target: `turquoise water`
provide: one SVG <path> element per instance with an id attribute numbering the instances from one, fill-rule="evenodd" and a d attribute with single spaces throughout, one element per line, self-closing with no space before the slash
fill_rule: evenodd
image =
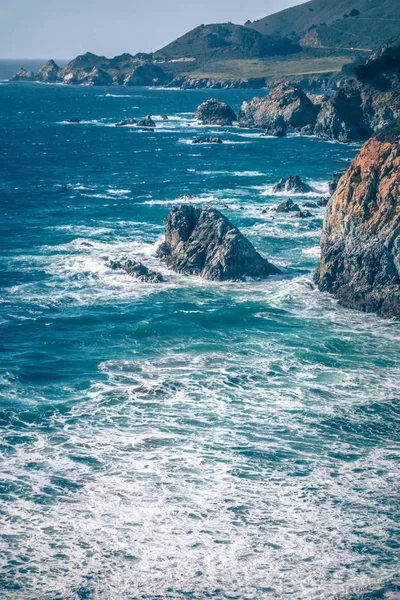
<path id="1" fill-rule="evenodd" d="M 196 106 L 211 95 L 229 102 L 236 109 L 254 94 L 248 91 L 189 91 L 0 84 L 1 136 L 1 343 L 0 414 L 1 441 L 0 510 L 0 597 L 9 600 L 258 599 L 398 599 L 399 547 L 399 325 L 340 308 L 333 299 L 313 288 L 312 273 L 317 263 L 323 209 L 315 210 L 311 220 L 262 213 L 262 209 L 286 199 L 270 193 L 278 178 L 297 173 L 323 193 L 332 172 L 347 165 L 359 148 L 308 138 L 267 139 L 255 131 L 198 127 L 193 120 Z M 156 260 L 155 249 L 162 238 L 163 221 L 173 203 L 186 194 L 220 209 L 250 238 L 258 250 L 282 268 L 283 275 L 264 282 L 214 283 L 170 273 Z M 166 273 L 166 285 L 141 284 L 106 267 L 107 259 L 128 255 Z M 149 114 L 171 116 L 153 132 L 111 126 L 117 120 Z M 217 133 L 226 143 L 221 146 L 192 146 L 189 141 L 200 133 Z M 66 124 L 67 118 L 82 118 L 81 125 Z"/>

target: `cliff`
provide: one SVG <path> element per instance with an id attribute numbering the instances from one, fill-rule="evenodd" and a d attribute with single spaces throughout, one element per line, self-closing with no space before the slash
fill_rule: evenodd
<path id="1" fill-rule="evenodd" d="M 367 312 L 374 312 L 384 317 L 400 318 L 400 120 L 378 133 L 365 144 L 351 166 L 340 180 L 337 188 L 328 205 L 321 242 L 322 258 L 314 279 L 321 290 L 334 294 L 343 306 Z"/>

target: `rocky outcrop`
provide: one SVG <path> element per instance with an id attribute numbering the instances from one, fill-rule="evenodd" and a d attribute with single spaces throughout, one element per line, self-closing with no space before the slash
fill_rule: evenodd
<path id="1" fill-rule="evenodd" d="M 268 129 L 271 128 L 271 124 L 277 123 L 278 119 L 280 123 L 284 122 L 287 130 L 298 131 L 307 126 L 314 127 L 319 109 L 301 89 L 296 86 L 285 83 L 276 87 L 266 96 L 262 98 L 255 98 L 249 102 L 244 102 L 239 113 L 239 126 L 244 127 Z"/>
<path id="2" fill-rule="evenodd" d="M 375 312 L 382 316 L 400 318 L 400 120 L 397 123 L 379 133 L 365 144 L 347 172 L 340 180 L 337 188 L 328 205 L 321 243 L 322 259 L 315 276 L 316 281 L 320 289 L 334 294 L 343 306 L 367 312 Z"/>
<path id="3" fill-rule="evenodd" d="M 149 114 L 148 116 L 147 116 L 139 121 L 138 121 L 136 125 L 139 127 L 148 128 L 154 129 L 156 127 L 156 123 L 155 122 Z"/>
<path id="4" fill-rule="evenodd" d="M 223 102 L 218 101 L 214 99 L 210 99 L 200 105 L 196 111 L 195 118 L 202 123 L 210 125 L 230 126 L 237 118 L 236 114 L 230 106 Z"/>
<path id="5" fill-rule="evenodd" d="M 34 73 L 32 71 L 28 71 L 24 68 L 22 67 L 15 75 L 11 77 L 10 81 L 16 82 L 23 81 L 36 81 L 36 77 Z"/>
<path id="6" fill-rule="evenodd" d="M 301 180 L 301 178 L 297 175 L 295 176 L 291 176 L 287 178 L 282 178 L 273 188 L 273 193 L 279 193 L 281 192 L 291 194 L 306 194 L 312 192 L 313 188 Z"/>
<path id="7" fill-rule="evenodd" d="M 334 195 L 333 194 L 336 190 L 339 182 L 342 177 L 346 172 L 347 169 L 342 169 L 342 170 L 335 172 L 332 176 L 330 181 L 329 182 L 329 191 L 330 195 Z"/>
<path id="8" fill-rule="evenodd" d="M 160 283 L 165 282 L 165 279 L 161 273 L 151 270 L 143 264 L 131 259 L 124 259 L 120 261 L 110 261 L 108 265 L 112 270 L 121 270 L 130 276 L 137 280 L 141 282 L 154 283 Z"/>
<path id="9" fill-rule="evenodd" d="M 38 73 L 37 80 L 48 83 L 56 83 L 61 81 L 60 74 L 61 69 L 53 60 L 49 60 L 41 67 Z"/>
<path id="10" fill-rule="evenodd" d="M 224 215 L 217 210 L 209 207 L 200 208 L 190 204 L 182 204 L 173 207 L 165 222 L 165 241 L 158 250 L 158 255 L 166 262 L 168 266 L 179 272 L 189 275 L 197 275 L 210 280 L 243 280 L 247 278 L 262 278 L 279 273 L 278 269 L 258 253 L 250 242 Z"/>
<path id="11" fill-rule="evenodd" d="M 301 210 L 299 205 L 293 202 L 294 201 L 290 199 L 278 205 L 274 210 L 279 213 L 300 212 L 300 209 Z"/>
<path id="12" fill-rule="evenodd" d="M 137 123 L 135 119 L 134 118 L 130 118 L 118 122 L 114 125 L 117 127 L 121 127 L 125 126 L 136 125 Z"/>
<path id="13" fill-rule="evenodd" d="M 287 125 L 282 115 L 278 115 L 264 120 L 264 124 L 265 132 L 260 135 L 265 136 L 282 137 L 286 136 L 287 130 Z"/>
<path id="14" fill-rule="evenodd" d="M 142 86 L 165 85 L 169 79 L 163 69 L 157 65 L 150 63 L 145 63 L 147 64 L 140 65 L 133 69 L 133 71 L 128 74 L 124 80 L 124 86 Z"/>
<path id="15" fill-rule="evenodd" d="M 206 137 L 202 138 L 203 137 L 193 139 L 192 144 L 222 144 L 223 142 L 220 138 L 212 136 L 208 137 Z"/>

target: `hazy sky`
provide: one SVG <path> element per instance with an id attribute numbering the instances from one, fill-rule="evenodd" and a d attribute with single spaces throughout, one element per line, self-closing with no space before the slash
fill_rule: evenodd
<path id="1" fill-rule="evenodd" d="M 0 58 L 71 58 L 88 51 L 107 56 L 112 56 L 125 52 L 135 53 L 139 51 L 149 52 L 160 48 L 187 31 L 203 23 L 230 21 L 242 24 L 248 19 L 253 20 L 303 2 L 303 0 L 111 0 L 0 0 Z"/>

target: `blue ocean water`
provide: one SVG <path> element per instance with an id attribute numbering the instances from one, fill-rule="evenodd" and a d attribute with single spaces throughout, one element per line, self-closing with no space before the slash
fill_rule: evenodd
<path id="1" fill-rule="evenodd" d="M 394 599 L 399 597 L 399 347 L 399 325 L 344 309 L 312 286 L 312 273 L 318 261 L 323 208 L 310 221 L 261 211 L 285 199 L 270 192 L 278 178 L 297 173 L 323 194 L 332 172 L 347 165 L 359 148 L 311 138 L 268 139 L 249 129 L 200 127 L 193 121 L 197 104 L 213 95 L 237 109 L 253 92 L 69 87 L 4 83 L 0 85 L 1 194 L 0 281 L 1 362 L 0 385 L 0 597 L 9 600 L 258 599 Z M 283 275 L 263 282 L 215 283 L 169 273 L 158 261 L 154 250 L 162 238 L 163 221 L 172 205 L 184 195 L 219 208 L 249 237 L 258 250 L 283 269 Z M 107 268 L 107 259 L 130 255 L 165 273 L 169 282 L 163 285 L 139 283 Z M 158 125 L 154 133 L 113 125 L 117 120 L 154 114 Z M 226 143 L 221 146 L 194 146 L 189 143 L 198 134 L 218 134 Z M 66 123 L 69 118 L 83 119 L 79 126 Z M 165 123 L 158 116 L 165 113 L 171 118 Z"/>

